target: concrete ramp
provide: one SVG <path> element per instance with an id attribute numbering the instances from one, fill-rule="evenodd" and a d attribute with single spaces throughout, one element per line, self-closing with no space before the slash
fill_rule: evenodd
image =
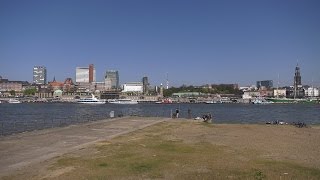
<path id="1" fill-rule="evenodd" d="M 18 134 L 0 138 L 0 178 L 20 168 L 47 160 L 60 155 L 77 150 L 100 141 L 107 140 L 123 134 L 129 133 L 167 120 L 166 118 L 156 118 L 134 117 L 124 117 L 126 118 L 110 119 L 84 124 L 73 125 L 66 127 L 42 130 Z"/>

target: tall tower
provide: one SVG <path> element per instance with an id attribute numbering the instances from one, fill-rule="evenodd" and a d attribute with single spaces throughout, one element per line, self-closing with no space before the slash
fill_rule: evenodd
<path id="1" fill-rule="evenodd" d="M 162 99 L 163 95 L 163 84 L 161 82 L 160 89 L 160 96 Z"/>
<path id="2" fill-rule="evenodd" d="M 94 68 L 93 64 L 90 64 L 89 67 L 89 83 L 92 83 L 94 80 Z"/>
<path id="3" fill-rule="evenodd" d="M 302 86 L 301 79 L 300 70 L 300 68 L 297 62 L 297 65 L 295 69 L 294 84 L 294 98 L 295 98 L 300 94 L 299 92 L 301 91 L 299 91 Z"/>
<path id="4" fill-rule="evenodd" d="M 295 69 L 294 83 L 294 87 L 297 87 L 302 85 L 301 82 L 300 67 L 298 65 L 298 63 Z"/>
<path id="5" fill-rule="evenodd" d="M 33 71 L 33 83 L 36 84 L 46 84 L 47 82 L 47 74 L 46 67 L 42 66 L 34 66 Z"/>

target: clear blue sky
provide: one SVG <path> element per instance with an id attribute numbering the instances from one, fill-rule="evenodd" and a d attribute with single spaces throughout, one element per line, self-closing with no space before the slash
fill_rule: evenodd
<path id="1" fill-rule="evenodd" d="M 34 65 L 43 65 L 47 67 L 49 82 L 55 76 L 57 80 L 63 81 L 67 77 L 75 78 L 75 69 L 79 66 L 87 66 L 92 63 L 96 66 L 97 80 L 103 81 L 105 70 L 114 69 L 119 71 L 121 83 L 141 80 L 142 76 L 148 76 L 152 85 L 164 83 L 168 72 L 170 85 L 179 86 L 183 84 L 189 84 L 199 85 L 209 83 L 238 83 L 242 85 L 254 84 L 258 80 L 265 80 L 272 79 L 275 85 L 280 74 L 280 85 L 293 85 L 294 69 L 298 59 L 300 64 L 303 84 L 311 84 L 313 79 L 314 85 L 320 86 L 320 0 L 192 0 L 85 0 L 0 0 L 0 75 L 11 80 L 25 80 L 32 81 L 32 69 Z"/>

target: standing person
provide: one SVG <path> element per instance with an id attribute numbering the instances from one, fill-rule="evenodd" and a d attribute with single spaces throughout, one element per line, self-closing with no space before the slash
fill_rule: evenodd
<path id="1" fill-rule="evenodd" d="M 179 109 L 177 107 L 176 112 L 176 118 L 179 118 Z"/>

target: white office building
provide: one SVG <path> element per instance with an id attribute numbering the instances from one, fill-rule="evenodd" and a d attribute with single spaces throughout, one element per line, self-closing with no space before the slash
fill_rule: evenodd
<path id="1" fill-rule="evenodd" d="M 123 91 L 121 92 L 134 92 L 143 93 L 143 83 L 141 82 L 133 82 L 129 83 L 123 84 Z"/>

